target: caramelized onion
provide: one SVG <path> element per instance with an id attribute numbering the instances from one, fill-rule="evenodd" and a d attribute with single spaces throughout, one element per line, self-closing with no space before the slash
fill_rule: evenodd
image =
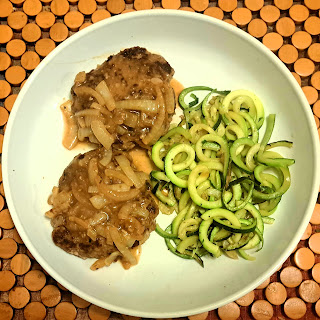
<path id="1" fill-rule="evenodd" d="M 121 257 L 121 253 L 119 252 L 114 252 L 110 254 L 105 260 L 105 264 L 106 266 L 110 266 L 120 255 Z"/>
<path id="2" fill-rule="evenodd" d="M 100 258 L 91 265 L 90 269 L 93 271 L 97 270 L 105 266 L 106 266 L 106 259 L 104 258 Z"/>
<path id="3" fill-rule="evenodd" d="M 98 116 L 86 115 L 88 116 L 83 117 L 83 118 L 85 122 L 85 127 L 91 127 L 92 122 L 95 121 L 101 121 Z"/>
<path id="4" fill-rule="evenodd" d="M 110 150 L 105 150 L 104 156 L 99 162 L 101 165 L 106 166 L 109 164 L 112 158 L 112 149 L 108 149 Z"/>
<path id="5" fill-rule="evenodd" d="M 96 241 L 97 237 L 97 234 L 95 230 L 91 227 L 89 227 L 87 231 L 87 234 L 90 239 L 91 237 L 91 240 Z"/>
<path id="6" fill-rule="evenodd" d="M 101 120 L 93 120 L 91 124 L 91 128 L 94 134 L 97 139 L 107 150 L 110 148 L 114 141 L 114 139 L 110 133 L 107 130 Z"/>
<path id="7" fill-rule="evenodd" d="M 166 110 L 163 99 L 163 96 L 159 88 L 157 91 L 158 97 L 157 95 L 157 99 L 159 102 L 159 112 L 156 119 L 154 124 L 151 128 L 150 132 L 142 139 L 143 143 L 147 145 L 155 143 L 160 137 L 163 131 L 163 130 L 162 126 L 165 119 L 166 114 Z"/>
<path id="8" fill-rule="evenodd" d="M 139 116 L 137 114 L 130 112 L 129 111 L 126 115 L 126 117 L 124 121 L 124 124 L 129 127 L 133 128 L 137 128 L 136 127 L 138 123 Z"/>
<path id="9" fill-rule="evenodd" d="M 75 119 L 77 120 L 78 123 L 79 127 L 80 128 L 85 128 L 86 126 L 85 119 L 83 117 L 79 117 Z"/>
<path id="10" fill-rule="evenodd" d="M 121 208 L 118 214 L 119 219 L 127 219 L 132 211 L 133 211 L 134 208 L 135 210 L 135 204 L 129 203 L 125 204 L 121 207 Z"/>
<path id="11" fill-rule="evenodd" d="M 97 110 L 99 110 L 101 113 L 109 116 L 110 115 L 110 111 L 103 106 L 96 102 L 93 102 L 90 106 L 90 108 Z"/>
<path id="12" fill-rule="evenodd" d="M 83 140 L 87 137 L 89 137 L 93 134 L 91 128 L 85 127 L 83 128 L 79 128 L 78 133 L 78 139 L 81 141 L 85 141 Z"/>
<path id="13" fill-rule="evenodd" d="M 135 265 L 137 264 L 137 260 L 136 258 L 127 247 L 124 243 L 120 234 L 116 227 L 112 226 L 110 226 L 109 229 L 110 234 L 113 241 L 118 250 L 120 251 L 126 261 L 128 261 L 131 265 Z"/>
<path id="14" fill-rule="evenodd" d="M 89 186 L 88 189 L 88 193 L 90 193 L 94 194 L 99 192 L 98 187 L 96 186 Z"/>
<path id="15" fill-rule="evenodd" d="M 158 111 L 158 105 L 156 100 L 137 100 L 130 99 L 126 100 L 116 101 L 116 108 L 120 109 L 133 110 L 140 111 L 144 112 L 148 114 L 156 114 Z"/>
<path id="16" fill-rule="evenodd" d="M 115 101 L 105 81 L 103 79 L 96 87 L 96 91 L 102 96 L 109 111 L 111 111 L 115 109 L 116 105 L 115 106 Z"/>
<path id="17" fill-rule="evenodd" d="M 127 192 L 121 192 L 111 191 L 108 189 L 106 184 L 102 183 L 99 184 L 99 189 L 101 193 L 103 193 L 106 198 L 110 201 L 118 202 L 127 201 L 133 199 L 139 195 L 140 191 L 139 189 L 135 188 L 136 189 L 131 189 Z"/>
<path id="18" fill-rule="evenodd" d="M 100 111 L 95 109 L 86 109 L 79 111 L 75 113 L 76 118 L 77 117 L 90 116 L 98 116 L 100 115 Z"/>
<path id="19" fill-rule="evenodd" d="M 95 214 L 93 218 L 91 219 L 90 220 L 90 225 L 93 226 L 94 226 L 102 222 L 106 221 L 108 217 L 106 213 L 102 212 L 98 212 L 100 213 Z"/>
<path id="20" fill-rule="evenodd" d="M 101 179 L 98 174 L 98 166 L 97 159 L 95 158 L 91 158 L 93 159 L 90 159 L 88 167 L 88 173 L 89 181 L 91 185 L 94 185 L 99 178 Z"/>
<path id="21" fill-rule="evenodd" d="M 94 89 L 87 86 L 80 86 L 74 88 L 74 93 L 78 96 L 91 96 L 95 98 L 100 105 L 104 105 L 104 100 L 100 93 L 99 93 L 95 90 Z"/>
<path id="22" fill-rule="evenodd" d="M 99 144 L 99 142 L 92 133 L 90 136 L 89 134 L 89 141 L 92 143 Z"/>
<path id="23" fill-rule="evenodd" d="M 138 172 L 136 173 L 138 177 L 139 177 L 143 184 L 147 181 L 149 180 L 149 175 L 145 172 L 139 171 L 141 172 Z"/>
<path id="24" fill-rule="evenodd" d="M 133 213 L 134 217 L 135 216 L 146 218 L 149 216 L 149 212 L 146 208 L 142 207 L 138 207 Z"/>
<path id="25" fill-rule="evenodd" d="M 139 177 L 134 171 L 131 166 L 130 161 L 123 155 L 119 155 L 121 156 L 116 156 L 115 158 L 122 170 L 125 174 L 132 182 L 137 189 L 141 188 L 143 185 L 143 184 Z"/>
<path id="26" fill-rule="evenodd" d="M 89 226 L 88 222 L 87 222 L 84 220 L 77 217 L 72 216 L 68 218 L 70 219 L 69 220 L 73 222 L 74 222 L 80 226 L 85 229 L 87 229 Z"/>
<path id="27" fill-rule="evenodd" d="M 167 111 L 169 114 L 173 114 L 175 110 L 175 98 L 174 91 L 171 87 L 167 86 L 165 88 L 164 98 L 165 96 L 165 104 Z"/>
<path id="28" fill-rule="evenodd" d="M 94 207 L 94 208 L 98 209 L 102 209 L 106 204 L 107 200 L 101 195 L 95 195 L 90 198 L 90 201 Z"/>
<path id="29" fill-rule="evenodd" d="M 70 110 L 67 109 L 66 106 L 62 105 L 61 107 L 61 111 L 62 111 L 65 123 L 64 129 L 63 142 L 63 146 L 69 150 L 70 150 L 75 147 L 78 141 L 78 126 L 76 121 Z"/>
<path id="30" fill-rule="evenodd" d="M 133 182 L 125 175 L 119 171 L 117 170 L 106 169 L 105 172 L 104 171 L 106 177 L 109 177 L 119 179 L 125 183 L 127 185 L 131 187 L 132 185 L 133 187 Z"/>
<path id="31" fill-rule="evenodd" d="M 105 189 L 111 191 L 121 192 L 125 192 L 130 191 L 130 187 L 128 185 L 121 183 L 123 184 L 113 184 L 107 185 Z"/>

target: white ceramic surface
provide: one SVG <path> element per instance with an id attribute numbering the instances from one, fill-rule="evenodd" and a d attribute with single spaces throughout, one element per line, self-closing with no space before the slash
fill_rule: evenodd
<path id="1" fill-rule="evenodd" d="M 284 65 L 259 42 L 244 32 L 226 23 L 202 15 L 176 11 L 154 10 L 117 16 L 101 22 L 76 34 L 57 47 L 34 71 L 20 93 L 10 116 L 5 137 L 3 152 L 3 178 L 7 202 L 15 224 L 24 242 L 36 259 L 51 276 L 74 293 L 91 302 L 105 308 L 127 314 L 146 317 L 175 317 L 189 315 L 216 308 L 238 298 L 256 287 L 268 276 L 272 274 L 291 252 L 305 229 L 314 207 L 319 184 L 319 166 L 316 159 L 318 148 L 318 136 L 310 108 L 300 88 Z M 47 198 L 66 166 L 77 153 L 85 150 L 79 148 L 68 152 L 61 144 L 63 125 L 59 105 L 67 99 L 76 73 L 82 70 L 88 71 L 110 55 L 122 49 L 137 45 L 145 47 L 151 51 L 162 54 L 176 71 L 175 78 L 185 86 L 196 85 L 208 85 L 222 90 L 243 88 L 253 90 L 262 99 L 267 114 L 277 113 L 276 125 L 272 140 L 285 139 L 294 141 L 294 148 L 284 154 L 296 158 L 296 163 L 292 168 L 292 187 L 284 197 L 275 215 L 276 221 L 273 226 L 266 226 L 264 249 L 255 255 L 257 260 L 251 263 L 242 259 L 236 261 L 223 257 L 216 259 L 204 258 L 205 268 L 200 268 L 197 263 L 180 259 L 168 252 L 162 239 L 154 233 L 143 247 L 139 265 L 126 272 L 119 263 L 95 272 L 90 271 L 91 260 L 84 261 L 66 253 L 52 243 L 50 222 L 43 216 L 48 207 Z M 171 218 L 159 216 L 157 221 L 164 226 Z"/>

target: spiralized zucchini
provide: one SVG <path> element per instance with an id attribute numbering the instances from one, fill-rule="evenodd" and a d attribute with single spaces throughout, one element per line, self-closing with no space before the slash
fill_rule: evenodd
<path id="1" fill-rule="evenodd" d="M 265 120 L 263 104 L 254 93 L 246 90 L 226 91 L 218 91 L 208 87 L 198 86 L 184 89 L 179 96 L 179 103 L 184 112 L 184 117 L 180 123 L 154 144 L 151 154 L 152 160 L 159 170 L 151 172 L 151 179 L 153 183 L 153 192 L 159 200 L 164 214 L 177 213 L 172 222 L 164 231 L 158 224 L 155 231 L 163 237 L 169 250 L 180 258 L 193 259 L 203 266 L 202 256 L 209 255 L 217 258 L 224 254 L 234 259 L 239 256 L 247 260 L 256 260 L 246 252 L 252 249 L 261 250 L 264 242 L 264 224 L 273 224 L 274 219 L 270 217 L 276 210 L 283 195 L 289 188 L 291 183 L 289 167 L 294 164 L 295 160 L 284 158 L 272 149 L 276 147 L 292 147 L 292 142 L 280 141 L 269 143 L 275 123 L 275 114 L 270 114 L 266 119 L 266 131 L 259 144 L 259 131 Z M 207 95 L 201 101 L 194 92 L 207 91 Z"/>

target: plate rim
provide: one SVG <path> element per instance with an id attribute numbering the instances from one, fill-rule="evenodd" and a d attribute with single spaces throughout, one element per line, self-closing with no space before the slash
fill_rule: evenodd
<path id="1" fill-rule="evenodd" d="M 14 223 L 16 228 L 24 243 L 36 260 L 50 275 L 53 278 L 64 286 L 69 290 L 82 298 L 96 305 L 118 313 L 149 318 L 169 318 L 182 317 L 212 310 L 213 308 L 217 308 L 230 302 L 234 301 L 243 295 L 253 290 L 268 277 L 273 274 L 292 252 L 295 246 L 299 241 L 311 217 L 318 193 L 320 181 L 320 165 L 318 160 L 320 152 L 319 139 L 313 117 L 310 106 L 299 85 L 291 74 L 287 67 L 269 50 L 259 41 L 244 31 L 224 22 L 202 14 L 177 10 L 163 9 L 165 10 L 147 10 L 127 13 L 123 15 L 114 16 L 110 19 L 103 20 L 95 24 L 76 33 L 64 41 L 47 56 L 43 59 L 39 65 L 31 74 L 19 94 L 9 118 L 4 139 L 2 157 L 2 163 L 3 183 L 6 201 Z M 165 312 L 158 313 L 147 311 L 132 312 L 125 307 L 115 306 L 106 302 L 88 295 L 70 283 L 53 269 L 38 252 L 36 248 L 29 239 L 24 229 L 16 212 L 11 190 L 9 186 L 8 158 L 11 133 L 13 129 L 16 115 L 21 105 L 25 94 L 32 85 L 33 81 L 52 59 L 73 42 L 89 33 L 94 33 L 95 30 L 114 23 L 119 23 L 122 21 L 152 16 L 156 17 L 165 15 L 181 17 L 191 20 L 200 20 L 217 26 L 242 38 L 246 43 L 250 44 L 259 50 L 262 54 L 266 55 L 269 59 L 280 71 L 285 77 L 288 82 L 292 85 L 300 100 L 300 105 L 307 107 L 302 110 L 306 116 L 309 125 L 312 138 L 311 142 L 314 153 L 314 176 L 311 193 L 303 221 L 298 230 L 291 240 L 290 244 L 278 259 L 272 268 L 262 274 L 259 279 L 253 282 L 235 295 L 230 296 L 216 303 L 213 303 L 189 310 L 186 305 L 186 309 L 174 312 Z"/>

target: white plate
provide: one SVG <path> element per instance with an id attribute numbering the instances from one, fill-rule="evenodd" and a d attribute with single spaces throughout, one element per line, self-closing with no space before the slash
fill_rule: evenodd
<path id="1" fill-rule="evenodd" d="M 50 275 L 75 294 L 99 306 L 122 313 L 146 317 L 175 317 L 189 315 L 216 308 L 238 298 L 253 289 L 275 271 L 291 252 L 305 229 L 314 207 L 319 184 L 319 168 L 316 158 L 318 152 L 318 136 L 310 108 L 300 88 L 285 66 L 259 42 L 244 32 L 226 23 L 202 15 L 175 11 L 155 10 L 117 16 L 99 23 L 76 34 L 58 46 L 39 66 L 31 75 L 18 97 L 10 116 L 5 137 L 3 152 L 3 178 L 7 202 L 15 224 L 24 242 L 36 259 Z M 243 88 L 254 91 L 262 100 L 267 114 L 276 113 L 276 125 L 272 140 L 285 139 L 294 141 L 294 148 L 285 154 L 296 158 L 296 163 L 292 168 L 292 186 L 283 199 L 275 215 L 276 221 L 273 226 L 266 226 L 265 237 L 265 247 L 255 255 L 257 260 L 251 263 L 242 259 L 236 261 L 223 257 L 216 259 L 204 258 L 205 268 L 200 268 L 197 263 L 180 259 L 168 252 L 163 240 L 155 232 L 143 246 L 141 259 L 138 265 L 126 271 L 118 264 L 93 272 L 89 270 L 92 260 L 84 261 L 65 252 L 53 244 L 51 237 L 52 228 L 43 213 L 48 209 L 47 200 L 51 190 L 74 155 L 84 150 L 67 151 L 61 145 L 63 125 L 59 105 L 68 98 L 75 75 L 82 70 L 88 71 L 110 55 L 122 49 L 137 45 L 144 47 L 153 52 L 160 53 L 176 71 L 175 78 L 185 86 L 196 85 L 208 85 L 222 90 Z M 159 216 L 157 221 L 164 226 L 171 218 Z"/>

